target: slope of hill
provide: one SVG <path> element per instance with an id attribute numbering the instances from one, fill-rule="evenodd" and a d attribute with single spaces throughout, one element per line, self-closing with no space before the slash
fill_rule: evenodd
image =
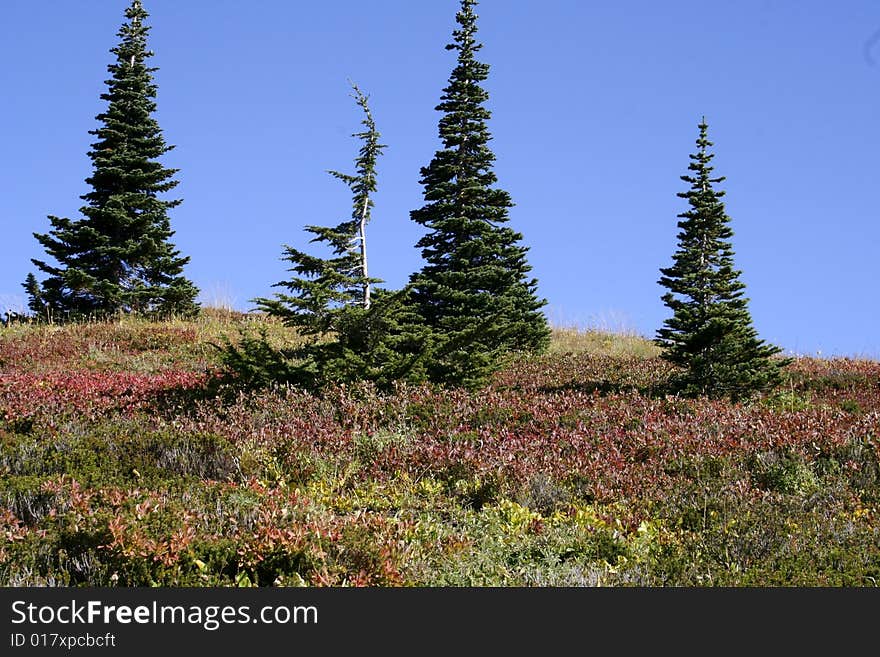
<path id="1" fill-rule="evenodd" d="M 0 584 L 80 586 L 407 585 L 875 586 L 880 576 L 880 362 L 850 359 L 798 359 L 789 367 L 784 388 L 747 404 L 664 396 L 662 383 L 670 371 L 649 341 L 632 336 L 557 330 L 549 355 L 514 360 L 481 392 L 404 386 L 387 395 L 366 386 L 341 386 L 316 397 L 291 388 L 242 393 L 216 386 L 219 364 L 212 343 L 246 323 L 265 323 L 279 345 L 291 337 L 264 319 L 214 311 L 193 322 L 124 321 L 59 327 L 11 325 L 0 332 Z"/>

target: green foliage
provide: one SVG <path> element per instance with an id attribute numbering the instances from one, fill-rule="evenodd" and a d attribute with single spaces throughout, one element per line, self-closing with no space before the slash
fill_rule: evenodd
<path id="1" fill-rule="evenodd" d="M 425 380 L 424 362 L 430 349 L 427 331 L 417 325 L 405 300 L 408 291 L 392 292 L 374 288 L 370 308 L 355 305 L 333 309 L 333 333 L 320 336 L 313 335 L 302 344 L 288 348 L 280 348 L 272 344 L 264 327 L 259 328 L 256 336 L 248 330 L 242 330 L 237 344 L 226 338 L 220 346 L 221 361 L 237 387 L 256 389 L 274 384 L 287 384 L 311 390 L 318 390 L 332 384 L 360 381 L 369 381 L 386 390 L 403 381 L 417 383 Z"/>
<path id="2" fill-rule="evenodd" d="M 284 348 L 274 345 L 268 335 L 266 326 L 260 326 L 255 334 L 249 327 L 240 327 L 238 340 L 234 343 L 227 335 L 221 336 L 221 344 L 214 344 L 219 351 L 220 360 L 226 371 L 228 379 L 241 389 L 257 389 L 276 384 L 288 384 L 304 386 L 313 385 L 316 375 L 314 364 L 305 360 L 304 347 Z"/>
<path id="3" fill-rule="evenodd" d="M 840 407 L 844 410 L 850 413 L 857 414 L 863 413 L 863 409 L 857 401 L 848 399 L 841 402 Z"/>
<path id="4" fill-rule="evenodd" d="M 15 473 L 3 490 L 7 493 L 20 488 L 23 483 L 62 474 L 73 477 L 85 485 L 121 484 L 125 482 L 145 484 L 194 478 L 224 480 L 236 475 L 236 465 L 228 443 L 223 437 L 208 434 L 144 431 L 142 427 L 126 423 L 112 423 L 93 430 L 84 435 L 56 437 L 42 432 L 31 436 L 20 436 L 4 445 L 0 453 L 0 467 Z"/>
<path id="5" fill-rule="evenodd" d="M 382 282 L 368 276 L 365 231 L 373 205 L 371 194 L 377 190 L 376 162 L 385 146 L 379 143 L 379 135 L 368 104 L 368 98 L 356 85 L 352 85 L 356 101 L 364 113 L 364 130 L 352 135 L 363 142 L 355 162 L 357 174 L 351 175 L 333 171 L 328 172 L 346 184 L 352 191 L 352 213 L 350 218 L 333 227 L 309 225 L 305 230 L 315 236 L 310 242 L 324 243 L 331 250 L 332 258 L 321 258 L 286 245 L 283 259 L 291 263 L 289 271 L 296 275 L 290 280 L 278 282 L 273 286 L 286 288 L 289 292 L 276 294 L 275 299 L 259 298 L 254 300 L 260 309 L 280 319 L 287 325 L 296 327 L 304 336 L 320 336 L 333 332 L 340 333 L 339 324 L 346 310 L 355 306 L 370 308 L 372 284 Z"/>
<path id="6" fill-rule="evenodd" d="M 707 125 L 704 121 L 699 124 L 698 152 L 691 155 L 689 170 L 694 174 L 681 176 L 692 188 L 677 195 L 687 200 L 691 207 L 680 215 L 678 245 L 671 267 L 661 269 L 659 284 L 670 290 L 661 298 L 674 313 L 657 332 L 657 344 L 663 348 L 663 357 L 683 370 L 673 381 L 675 388 L 686 395 L 726 396 L 736 400 L 775 387 L 781 381 L 781 367 L 788 361 L 771 358 L 782 350 L 758 339 L 743 293 L 745 285 L 739 280 L 740 272 L 735 270 L 730 239 L 733 235 L 722 201 L 725 192 L 714 190 L 713 185 L 722 182 L 724 177 L 711 177 L 713 155 L 706 150 L 713 144 L 707 138 Z"/>
<path id="7" fill-rule="evenodd" d="M 199 310 L 194 300 L 199 290 L 181 274 L 189 258 L 182 257 L 169 241 L 173 234 L 167 212 L 182 201 L 159 199 L 159 195 L 170 191 L 179 183 L 172 179 L 177 170 L 164 167 L 157 159 L 170 150 L 154 117 L 156 88 L 151 75 L 157 70 L 146 65 L 152 53 L 146 48 L 149 29 L 143 22 L 149 16 L 138 0 L 133 0 L 125 14 L 127 20 L 118 33 L 121 42 L 111 50 L 117 61 L 108 66 L 107 91 L 101 95 L 108 108 L 96 117 L 102 125 L 89 133 L 98 137 L 88 154 L 93 164 L 93 173 L 86 181 L 92 189 L 81 198 L 87 203 L 80 210 L 84 218 L 75 220 L 50 216 L 52 230 L 46 234 L 33 234 L 49 255 L 59 263 L 55 266 L 34 258 L 33 263 L 48 276 L 40 285 L 31 273 L 23 285 L 29 296 L 29 306 L 38 318 L 61 320 L 128 313 L 193 315 Z"/>
<path id="8" fill-rule="evenodd" d="M 687 586 L 876 586 L 878 572 L 878 547 L 874 500 L 863 492 L 858 502 L 849 496 L 857 490 L 848 477 L 855 471 L 852 452 L 862 453 L 856 440 L 813 462 L 793 449 L 768 450 L 725 461 L 723 469 L 713 475 L 704 471 L 691 485 L 676 485 L 666 493 L 662 510 L 667 528 L 681 528 L 651 546 L 648 558 L 652 584 Z M 753 479 L 760 491 L 749 494 L 742 484 L 744 475 Z M 869 491 L 877 491 L 876 479 L 868 484 Z"/>
<path id="9" fill-rule="evenodd" d="M 362 141 L 354 176 L 331 170 L 330 174 L 350 186 L 352 197 L 352 217 L 333 228 L 310 226 L 305 229 L 315 235 L 313 242 L 324 242 L 334 254 L 328 259 L 310 255 L 287 246 L 285 258 L 294 265 L 290 270 L 297 277 L 275 284 L 290 291 L 270 299 L 256 299 L 258 306 L 270 315 L 297 329 L 307 342 L 291 351 L 272 348 L 264 335 L 257 338 L 244 334 L 237 347 L 227 340 L 222 349 L 224 365 L 243 383 L 253 387 L 280 382 L 316 389 L 328 384 L 358 380 L 373 381 L 381 387 L 389 387 L 394 381 L 423 379 L 421 362 L 428 351 L 427 332 L 419 326 L 417 318 L 406 303 L 410 293 L 408 289 L 396 293 L 373 288 L 381 280 L 369 277 L 367 263 L 366 228 L 373 205 L 371 194 L 376 191 L 376 162 L 383 149 L 368 103 L 368 97 L 354 84 L 354 97 L 364 114 L 364 130 L 353 135 Z"/>
<path id="10" fill-rule="evenodd" d="M 752 475 L 759 486 L 770 491 L 787 494 L 807 495 L 814 492 L 818 489 L 818 480 L 810 465 L 798 452 L 789 450 L 772 450 L 753 455 L 750 464 Z"/>
<path id="11" fill-rule="evenodd" d="M 540 308 L 547 302 L 536 297 L 537 280 L 525 278 L 531 269 L 526 260 L 527 248 L 519 244 L 523 237 L 508 226 L 508 210 L 513 204 L 508 193 L 493 186 L 498 179 L 492 169 L 495 156 L 488 146 L 491 137 L 486 123 L 491 114 L 484 106 L 489 94 L 479 84 L 488 78 L 489 66 L 475 59 L 482 46 L 475 39 L 477 29 L 474 0 L 462 0 L 456 19 L 459 25 L 447 49 L 458 51 L 458 60 L 436 109 L 444 114 L 439 121 L 439 136 L 444 145 L 420 172 L 426 205 L 411 213 L 412 220 L 429 230 L 417 243 L 427 264 L 411 277 L 412 301 L 425 326 L 429 327 L 436 345 L 426 367 L 431 380 L 441 383 L 476 387 L 499 367 L 505 355 L 513 351 L 544 351 L 549 341 L 549 329 Z"/>
<path id="12" fill-rule="evenodd" d="M 397 381 L 417 383 L 425 380 L 424 363 L 432 348 L 427 331 L 418 324 L 407 301 L 409 289 L 395 292 L 376 289 L 370 308 L 353 307 L 340 312 L 340 321 L 336 339 L 325 346 L 319 361 L 326 380 L 334 382 L 362 380 L 374 382 L 382 389 L 391 389 Z"/>
<path id="13" fill-rule="evenodd" d="M 774 410 L 782 412 L 797 412 L 805 410 L 812 406 L 811 396 L 809 392 L 805 392 L 789 387 L 781 387 L 762 398 L 761 403 L 765 406 Z"/>
<path id="14" fill-rule="evenodd" d="M 23 286 L 28 296 L 28 308 L 36 319 L 47 319 L 47 304 L 43 297 L 42 289 L 39 282 L 33 273 L 29 273 L 27 276 Z"/>

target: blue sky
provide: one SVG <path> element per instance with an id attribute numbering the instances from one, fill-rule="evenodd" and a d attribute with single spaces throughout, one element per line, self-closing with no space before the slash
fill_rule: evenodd
<path id="1" fill-rule="evenodd" d="M 794 354 L 880 357 L 880 213 L 876 196 L 880 127 L 880 9 L 872 0 L 746 0 L 739 2 L 671 1 L 483 0 L 478 7 L 482 60 L 492 66 L 487 86 L 498 183 L 512 195 L 511 225 L 522 233 L 549 319 L 556 324 L 630 330 L 651 337 L 669 313 L 660 300 L 659 268 L 670 265 L 683 201 L 678 196 L 701 116 L 706 115 L 735 235 L 732 241 L 759 336 Z M 397 288 L 422 264 L 415 244 L 423 232 L 408 215 L 423 202 L 418 173 L 438 148 L 436 104 L 454 63 L 454 53 L 444 49 L 454 25 L 457 0 L 383 0 L 312 3 L 281 0 L 146 0 L 159 90 L 157 116 L 168 142 L 177 146 L 163 161 L 180 170 L 175 196 L 185 200 L 171 215 L 175 246 L 192 259 L 184 272 L 203 290 L 201 300 L 248 309 L 286 275 L 282 244 L 308 248 L 304 224 L 333 225 L 350 212 L 349 191 L 325 171 L 352 169 L 360 112 L 348 95 L 349 77 L 367 92 L 386 150 L 379 162 L 379 191 L 368 235 L 372 273 Z M 0 46 L 2 157 L 0 305 L 23 306 L 21 282 L 43 252 L 31 233 L 49 230 L 48 214 L 77 217 L 91 163 L 86 156 L 116 36 L 128 0 L 3 0 Z"/>

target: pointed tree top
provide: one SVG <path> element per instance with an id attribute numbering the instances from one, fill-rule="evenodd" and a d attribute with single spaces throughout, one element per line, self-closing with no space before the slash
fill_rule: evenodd
<path id="1" fill-rule="evenodd" d="M 462 27 L 452 33 L 455 43 L 446 45 L 446 50 L 461 49 L 479 50 L 481 46 L 475 44 L 474 35 L 478 29 L 476 22 L 477 16 L 473 11 L 473 7 L 478 4 L 477 0 L 461 0 L 460 10 L 456 15 L 456 22 Z"/>
<path id="2" fill-rule="evenodd" d="M 699 148 L 699 156 L 701 160 L 706 157 L 706 149 L 714 144 L 708 139 L 708 126 L 705 115 L 703 115 L 699 124 L 698 123 L 699 135 L 696 143 Z M 709 160 L 713 156 L 708 156 Z"/>
<path id="3" fill-rule="evenodd" d="M 126 11 L 125 16 L 129 19 L 135 22 L 138 22 L 144 18 L 146 18 L 148 15 L 142 5 L 141 0 L 133 0 L 131 4 Z"/>

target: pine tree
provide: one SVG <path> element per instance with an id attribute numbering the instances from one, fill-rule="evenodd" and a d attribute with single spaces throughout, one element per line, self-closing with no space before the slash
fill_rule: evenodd
<path id="1" fill-rule="evenodd" d="M 351 135 L 363 142 L 355 162 L 356 174 L 350 175 L 333 170 L 329 173 L 350 187 L 353 197 L 352 223 L 356 225 L 357 231 L 350 243 L 351 250 L 357 250 L 357 283 L 360 287 L 359 294 L 355 296 L 356 301 L 365 309 L 371 308 L 371 293 L 372 285 L 382 281 L 369 278 L 366 233 L 366 227 L 369 222 L 374 204 L 371 195 L 377 191 L 376 165 L 378 157 L 386 146 L 379 143 L 380 134 L 377 129 L 368 102 L 368 97 L 352 82 L 353 97 L 365 115 L 362 121 L 365 130 Z"/>
<path id="2" fill-rule="evenodd" d="M 47 319 L 46 314 L 47 310 L 46 305 L 43 299 L 42 290 L 38 280 L 33 273 L 29 273 L 23 285 L 28 295 L 28 308 L 36 319 Z"/>
<path id="3" fill-rule="evenodd" d="M 726 194 L 712 186 L 724 181 L 725 177 L 712 177 L 713 168 L 710 163 L 714 156 L 707 149 L 714 144 L 707 139 L 708 127 L 704 118 L 699 125 L 698 151 L 690 156 L 689 175 L 680 176 L 691 188 L 677 195 L 688 200 L 690 208 L 679 215 L 678 249 L 673 256 L 673 266 L 661 269 L 659 284 L 669 290 L 661 299 L 674 313 L 657 332 L 656 342 L 663 350 L 663 357 L 684 369 L 674 382 L 675 387 L 684 394 L 739 399 L 777 384 L 786 359 L 771 358 L 782 350 L 758 339 L 747 307 L 748 301 L 743 295 L 745 286 L 739 279 L 741 272 L 734 269 L 730 221 L 721 198 Z"/>
<path id="4" fill-rule="evenodd" d="M 333 254 L 331 258 L 322 258 L 285 245 L 283 259 L 291 263 L 290 272 L 297 275 L 288 280 L 277 283 L 273 286 L 286 288 L 289 292 L 276 294 L 274 299 L 260 298 L 254 300 L 260 309 L 283 320 L 285 324 L 297 327 L 303 335 L 321 335 L 336 331 L 341 309 L 356 307 L 367 309 L 371 306 L 371 287 L 382 280 L 369 277 L 367 262 L 366 229 L 374 205 L 371 196 L 377 189 L 376 162 L 385 146 L 379 142 L 380 137 L 368 104 L 368 97 L 353 83 L 353 96 L 365 115 L 362 121 L 365 130 L 352 135 L 363 142 L 355 162 L 357 172 L 353 175 L 332 171 L 328 173 L 346 184 L 352 191 L 352 215 L 334 227 L 308 225 L 305 230 L 313 235 L 312 243 L 324 243 Z"/>
<path id="5" fill-rule="evenodd" d="M 84 218 L 73 220 L 50 215 L 52 230 L 47 234 L 33 234 L 58 265 L 54 266 L 34 258 L 33 263 L 48 276 L 37 291 L 30 278 L 23 284 L 31 297 L 30 305 L 43 304 L 55 319 L 83 316 L 107 316 L 122 312 L 189 315 L 197 312 L 197 288 L 181 274 L 189 258 L 181 256 L 170 242 L 172 234 L 168 212 L 182 201 L 158 198 L 179 184 L 173 177 L 178 170 L 167 168 L 156 160 L 174 147 L 166 145 L 160 127 L 152 115 L 156 110 L 154 72 L 146 63 L 153 53 L 147 49 L 148 15 L 138 0 L 134 0 L 124 13 L 127 20 L 118 32 L 119 44 L 110 50 L 117 59 L 107 67 L 111 77 L 101 99 L 107 102 L 107 109 L 96 117 L 101 126 L 89 132 L 97 138 L 88 154 L 93 164 L 93 174 L 85 180 L 92 190 L 81 197 L 86 203 L 80 210 Z"/>
<path id="6" fill-rule="evenodd" d="M 283 382 L 313 389 L 340 381 L 369 380 L 386 389 L 401 380 L 424 381 L 421 365 L 427 338 L 406 301 L 408 290 L 393 292 L 372 286 L 383 281 L 369 276 L 367 256 L 366 227 L 371 217 L 372 195 L 377 189 L 376 161 L 384 148 L 365 94 L 353 84 L 355 101 L 363 112 L 363 130 L 352 135 L 362 141 L 353 175 L 332 171 L 328 172 L 346 184 L 352 192 L 352 215 L 335 227 L 307 226 L 305 230 L 315 236 L 310 242 L 323 243 L 333 255 L 325 259 L 285 245 L 283 258 L 293 264 L 289 270 L 295 276 L 274 286 L 286 288 L 288 292 L 254 300 L 260 309 L 298 330 L 305 340 L 301 346 L 285 350 L 274 349 L 269 343 L 265 333 L 259 337 L 243 336 L 239 347 L 228 342 L 222 348 L 224 361 L 244 385 L 258 386 L 273 382 Z"/>
<path id="7" fill-rule="evenodd" d="M 439 121 L 439 135 L 443 146 L 420 172 L 426 204 L 411 213 L 411 219 L 429 230 L 417 243 L 426 265 L 411 277 L 412 302 L 426 326 L 431 328 L 434 343 L 429 370 L 433 381 L 470 386 L 479 384 L 498 364 L 503 356 L 512 351 L 542 351 L 549 342 L 549 329 L 541 308 L 547 302 L 536 297 L 537 281 L 526 276 L 531 269 L 526 260 L 527 248 L 521 245 L 522 235 L 505 226 L 512 203 L 509 193 L 494 186 L 497 180 L 492 168 L 495 156 L 488 146 L 491 137 L 486 123 L 491 114 L 484 106 L 489 94 L 479 84 L 488 78 L 489 66 L 475 59 L 482 45 L 476 41 L 477 17 L 473 10 L 477 0 L 462 0 L 452 43 L 445 48 L 458 51 L 458 59 L 436 109 L 444 114 Z"/>

